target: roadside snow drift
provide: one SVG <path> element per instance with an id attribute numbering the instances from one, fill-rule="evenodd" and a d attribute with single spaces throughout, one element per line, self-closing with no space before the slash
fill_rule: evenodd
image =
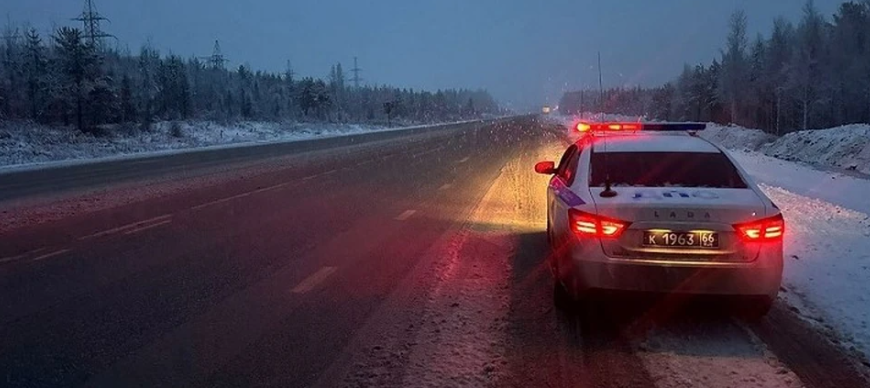
<path id="1" fill-rule="evenodd" d="M 319 137 L 339 136 L 385 129 L 381 127 L 352 124 L 312 124 L 257 122 L 242 122 L 231 125 L 224 125 L 211 122 L 163 122 L 154 124 L 150 129 L 142 129 L 137 125 L 118 126 L 101 135 L 85 134 L 71 128 L 59 128 L 21 122 L 8 122 L 0 124 L 0 167 L 66 160 L 89 159 L 163 151 L 187 149 L 229 144 L 302 140 Z"/>
<path id="2" fill-rule="evenodd" d="M 762 131 L 734 126 L 723 126 L 715 124 L 708 124 L 708 129 L 702 132 L 702 136 L 727 148 L 739 150 L 757 151 L 773 157 L 816 165 L 854 170 L 870 175 L 870 124 L 856 124 L 827 129 L 811 130 L 793 132 L 778 138 Z"/>

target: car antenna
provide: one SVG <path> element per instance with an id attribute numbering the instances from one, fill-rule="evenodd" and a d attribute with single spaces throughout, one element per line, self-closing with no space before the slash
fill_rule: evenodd
<path id="1" fill-rule="evenodd" d="M 606 198 L 614 198 L 618 193 L 612 189 L 612 185 L 609 173 L 609 168 L 607 148 L 607 136 L 605 133 L 604 138 L 604 159 L 605 181 L 605 188 L 600 194 L 601 197 Z M 601 64 L 601 60 L 600 51 L 598 53 L 599 91 L 599 109 L 603 109 L 603 88 Z"/>

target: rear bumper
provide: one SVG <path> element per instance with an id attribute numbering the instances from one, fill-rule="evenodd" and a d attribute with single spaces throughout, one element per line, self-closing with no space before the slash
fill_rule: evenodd
<path id="1" fill-rule="evenodd" d="M 781 285 L 782 277 L 782 250 L 780 246 L 763 250 L 757 259 L 750 263 L 688 263 L 608 258 L 601 253 L 595 257 L 578 257 L 576 250 L 568 261 L 571 265 L 567 272 L 562 272 L 563 280 L 569 282 L 578 291 L 601 290 L 665 293 L 680 293 L 706 295 L 762 296 L 775 297 Z"/>

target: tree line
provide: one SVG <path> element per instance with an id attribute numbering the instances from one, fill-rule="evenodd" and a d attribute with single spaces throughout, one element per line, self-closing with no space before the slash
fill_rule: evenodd
<path id="1" fill-rule="evenodd" d="M 296 78 L 290 66 L 283 74 L 253 70 L 245 64 L 228 70 L 222 60 L 213 61 L 162 54 L 147 43 L 135 54 L 117 49 L 105 49 L 84 37 L 80 28 L 60 27 L 47 37 L 40 36 L 36 29 L 7 27 L 0 51 L 0 119 L 32 120 L 38 123 L 72 125 L 83 131 L 97 131 L 107 124 L 138 123 L 148 125 L 154 121 L 195 119 L 227 121 L 242 120 L 278 120 L 385 123 L 397 120 L 408 122 L 428 122 L 465 119 L 500 113 L 499 106 L 486 90 L 449 89 L 432 92 L 386 86 L 354 86 L 349 84 L 340 63 L 332 66 L 325 80 L 312 77 Z"/>
<path id="2" fill-rule="evenodd" d="M 775 19 L 769 36 L 758 35 L 750 42 L 747 36 L 746 15 L 739 9 L 729 19 L 729 32 L 720 56 L 709 64 L 686 65 L 677 80 L 654 88 L 615 88 L 603 91 L 603 95 L 595 91 L 576 91 L 563 94 L 559 109 L 570 112 L 596 111 L 642 116 L 664 120 L 686 120 L 736 124 L 777 134 L 798 130 L 824 128 L 853 123 L 870 123 L 870 0 L 843 2 L 831 19 L 822 16 L 811 0 L 804 5 L 802 17 L 797 25 L 782 18 Z"/>

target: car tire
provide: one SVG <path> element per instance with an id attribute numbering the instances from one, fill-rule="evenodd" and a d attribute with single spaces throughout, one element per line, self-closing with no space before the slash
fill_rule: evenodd
<path id="1" fill-rule="evenodd" d="M 552 234 L 551 224 L 550 221 L 549 217 L 547 218 L 547 222 L 546 235 L 548 244 L 550 251 L 555 251 L 554 240 Z"/>
<path id="2" fill-rule="evenodd" d="M 554 279 L 553 296 L 554 306 L 559 310 L 566 312 L 574 311 L 577 306 L 577 301 L 575 298 L 558 279 Z"/>
<path id="3" fill-rule="evenodd" d="M 775 302 L 775 298 L 767 296 L 761 297 L 752 297 L 747 300 L 741 302 L 738 311 L 741 317 L 750 322 L 756 322 L 762 319 L 771 309 Z"/>

